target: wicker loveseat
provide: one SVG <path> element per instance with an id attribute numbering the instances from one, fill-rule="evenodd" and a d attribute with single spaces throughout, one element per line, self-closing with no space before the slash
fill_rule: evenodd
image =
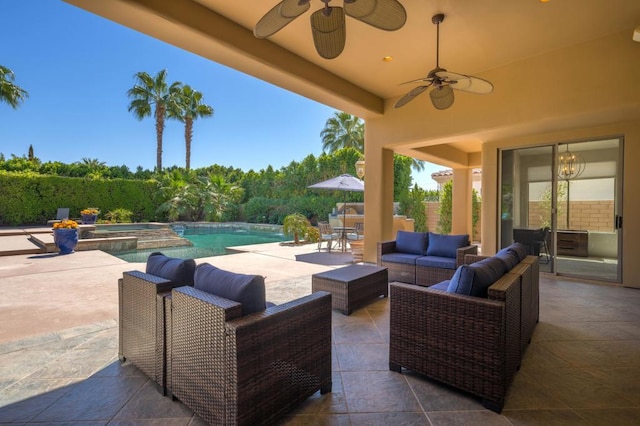
<path id="1" fill-rule="evenodd" d="M 520 253 L 515 263 L 512 258 L 510 268 L 498 256 L 483 259 L 473 264 L 460 267 L 452 279 L 427 288 L 419 286 L 400 283 L 390 283 L 390 338 L 389 369 L 399 372 L 404 367 L 481 397 L 485 407 L 497 412 L 501 412 L 507 391 L 518 368 L 538 318 L 538 258 Z M 514 248 L 506 248 L 501 252 L 514 256 Z"/>
<path id="2" fill-rule="evenodd" d="M 181 287 L 173 290 L 171 300 L 172 312 L 169 351 L 170 388 L 173 396 L 180 400 L 210 424 L 270 424 L 317 391 L 324 393 L 331 391 L 331 293 L 318 292 L 281 305 L 243 314 L 243 304 L 199 289 L 199 271 L 205 264 L 197 267 L 194 287 Z M 208 278 L 219 280 L 212 272 Z"/>
<path id="3" fill-rule="evenodd" d="M 388 268 L 389 282 L 397 281 L 425 286 L 429 286 L 451 278 L 458 267 L 464 263 L 464 256 L 468 254 L 477 254 L 477 246 L 469 244 L 469 236 L 465 234 L 457 235 L 444 235 L 433 233 L 398 231 L 396 240 L 377 242 L 377 265 Z"/>

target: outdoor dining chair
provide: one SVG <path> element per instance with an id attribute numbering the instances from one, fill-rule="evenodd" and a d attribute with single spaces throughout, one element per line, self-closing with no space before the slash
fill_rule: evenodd
<path id="1" fill-rule="evenodd" d="M 318 226 L 320 237 L 318 243 L 318 251 L 321 251 L 321 246 L 323 242 L 327 241 L 327 247 L 329 252 L 331 251 L 334 241 L 338 241 L 340 237 L 338 233 L 336 233 L 332 226 L 327 222 L 318 222 Z"/>

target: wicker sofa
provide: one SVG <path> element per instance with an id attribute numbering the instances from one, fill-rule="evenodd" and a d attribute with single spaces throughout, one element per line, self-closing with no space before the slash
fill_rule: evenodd
<path id="1" fill-rule="evenodd" d="M 436 284 L 444 280 L 451 279 L 457 268 L 464 263 L 464 256 L 468 254 L 477 254 L 477 246 L 469 244 L 469 236 L 465 234 L 457 235 L 443 235 L 429 232 L 429 233 L 398 231 L 396 240 L 377 242 L 377 265 L 388 268 L 389 282 L 396 281 L 427 286 Z"/>
<path id="2" fill-rule="evenodd" d="M 502 260 L 497 257 L 479 259 L 467 258 L 478 262 L 458 268 L 452 279 L 427 288 L 419 286 L 400 283 L 390 283 L 390 339 L 389 368 L 393 371 L 401 372 L 402 367 L 409 369 L 481 397 L 485 407 L 497 412 L 501 412 L 508 389 L 517 370 L 538 318 L 538 258 L 521 252 L 514 266 L 501 265 Z"/>

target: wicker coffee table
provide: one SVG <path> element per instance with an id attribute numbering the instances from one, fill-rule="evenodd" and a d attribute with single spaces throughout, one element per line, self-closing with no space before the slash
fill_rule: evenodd
<path id="1" fill-rule="evenodd" d="M 326 291 L 332 293 L 332 308 L 339 310 L 346 315 L 350 315 L 353 309 L 363 306 L 368 302 L 380 296 L 388 297 L 388 273 L 386 268 L 370 265 L 351 265 L 346 267 L 328 271 L 312 275 L 312 292 L 321 291 Z"/>

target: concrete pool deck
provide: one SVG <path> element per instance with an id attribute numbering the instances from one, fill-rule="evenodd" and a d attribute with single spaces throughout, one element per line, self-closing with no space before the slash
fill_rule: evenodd
<path id="1" fill-rule="evenodd" d="M 51 253 L 22 254 L 0 257 L 0 290 L 4 296 L 0 302 L 0 343 L 40 335 L 96 322 L 116 321 L 118 312 L 117 295 L 117 281 L 126 270 L 144 270 L 145 263 L 130 263 L 98 250 L 88 250 L 66 255 Z M 278 243 L 268 243 L 233 248 L 241 253 L 197 259 L 197 263 L 206 262 L 231 271 L 265 276 L 267 299 L 275 303 L 283 303 L 311 292 L 311 274 L 344 265 L 323 265 L 295 261 L 297 256 L 317 251 L 317 245 L 289 246 Z M 0 250 L 6 252 L 18 250 L 24 242 L 21 235 L 2 235 L 0 239 Z"/>

